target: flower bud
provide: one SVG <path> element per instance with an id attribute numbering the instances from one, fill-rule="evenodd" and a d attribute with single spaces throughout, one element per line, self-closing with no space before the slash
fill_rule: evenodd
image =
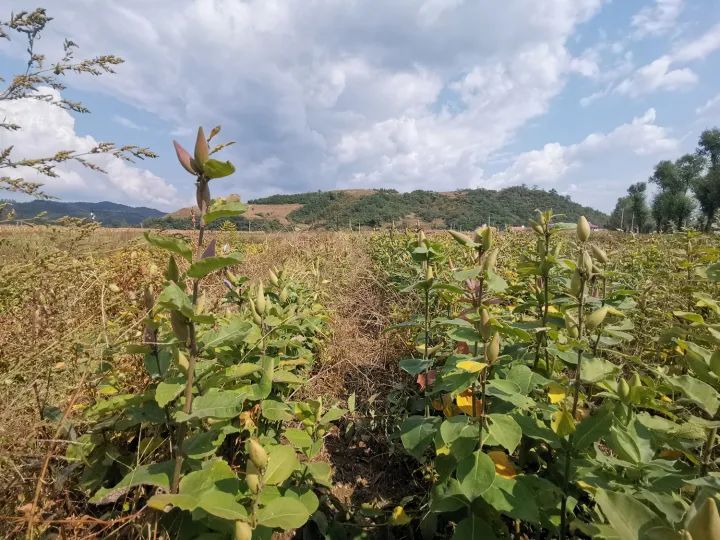
<path id="1" fill-rule="evenodd" d="M 272 285 L 277 286 L 279 286 L 279 280 L 277 274 L 271 269 L 269 272 L 270 281 Z"/>
<path id="2" fill-rule="evenodd" d="M 457 231 L 452 230 L 448 233 L 460 244 L 464 246 L 469 246 L 472 244 L 472 240 L 467 236 Z"/>
<path id="3" fill-rule="evenodd" d="M 489 251 L 492 247 L 493 242 L 492 237 L 492 229 L 489 227 L 483 227 L 481 231 L 481 235 L 483 251 Z"/>
<path id="4" fill-rule="evenodd" d="M 199 127 L 197 135 L 195 147 L 194 152 L 195 161 L 201 165 L 203 165 L 209 158 L 209 149 L 207 141 L 205 137 L 204 131 L 202 127 Z"/>
<path id="5" fill-rule="evenodd" d="M 177 141 L 173 141 L 177 157 L 180 163 L 185 170 L 191 174 L 195 175 L 196 174 L 192 167 L 191 162 L 191 156 Z"/>
<path id="6" fill-rule="evenodd" d="M 480 314 L 480 332 L 482 336 L 485 340 L 489 339 L 491 335 L 490 333 L 492 329 L 490 323 L 490 316 L 488 311 L 486 308 L 482 308 Z"/>
<path id="7" fill-rule="evenodd" d="M 166 271 L 165 276 L 168 281 L 172 281 L 178 284 L 179 278 L 179 272 L 175 258 L 171 255 L 168 261 L 168 266 Z"/>
<path id="8" fill-rule="evenodd" d="M 284 287 L 281 291 L 279 295 L 279 298 L 280 302 L 284 304 L 288 299 L 288 295 L 289 295 L 287 287 Z"/>
<path id="9" fill-rule="evenodd" d="M 429 263 L 426 268 L 426 273 L 425 277 L 426 281 L 430 281 L 434 279 L 434 274 L 432 266 Z"/>
<path id="10" fill-rule="evenodd" d="M 593 265 L 592 257 L 590 255 L 587 251 L 583 251 L 582 256 L 582 262 L 581 271 L 586 275 L 584 276 L 589 277 L 592 275 Z"/>
<path id="11" fill-rule="evenodd" d="M 589 238 L 590 234 L 590 228 L 589 224 L 587 220 L 584 216 L 580 216 L 577 223 L 576 229 L 576 233 L 578 238 L 581 242 L 585 242 Z"/>
<path id="12" fill-rule="evenodd" d="M 537 223 L 533 223 L 532 226 L 532 228 L 537 234 L 544 235 L 544 231 L 543 227 L 539 224 Z"/>
<path id="13" fill-rule="evenodd" d="M 496 332 L 486 347 L 486 356 L 489 363 L 494 363 L 498 359 L 500 351 L 500 338 L 498 333 Z"/>
<path id="14" fill-rule="evenodd" d="M 608 258 L 605 251 L 599 247 L 595 245 L 591 245 L 591 249 L 593 257 L 599 262 L 604 264 L 608 262 Z"/>
<path id="15" fill-rule="evenodd" d="M 178 350 L 176 358 L 177 364 L 180 370 L 183 374 L 187 374 L 189 367 L 189 361 L 186 355 L 182 351 Z"/>
<path id="16" fill-rule="evenodd" d="M 420 230 L 418 234 L 418 245 L 423 245 L 427 243 L 426 235 L 425 235 L 424 231 Z"/>
<path id="17" fill-rule="evenodd" d="M 263 315 L 265 311 L 267 306 L 267 302 L 265 297 L 264 288 L 262 281 L 259 281 L 256 294 L 255 305 L 256 310 L 259 315 Z"/>
<path id="18" fill-rule="evenodd" d="M 248 448 L 251 462 L 260 470 L 262 470 L 267 466 L 268 458 L 267 452 L 257 440 L 257 439 L 249 439 Z"/>
<path id="19" fill-rule="evenodd" d="M 250 525 L 246 522 L 239 520 L 235 520 L 234 536 L 234 540 L 252 540 L 253 531 Z"/>
<path id="20" fill-rule="evenodd" d="M 720 538 L 720 517 L 716 502 L 713 497 L 709 496 L 689 522 L 687 526 L 687 531 L 694 540 L 708 540 Z"/>
<path id="21" fill-rule="evenodd" d="M 589 330 L 592 330 L 601 325 L 608 313 L 608 307 L 604 306 L 592 312 L 586 319 L 586 325 Z"/>
<path id="22" fill-rule="evenodd" d="M 582 294 L 582 280 L 580 275 L 578 271 L 575 271 L 571 279 L 570 287 L 570 291 L 573 296 L 577 298 Z"/>

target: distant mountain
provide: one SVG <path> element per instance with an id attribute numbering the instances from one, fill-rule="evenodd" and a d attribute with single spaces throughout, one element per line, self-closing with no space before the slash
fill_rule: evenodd
<path id="1" fill-rule="evenodd" d="M 10 202 L 15 212 L 16 219 L 30 219 L 45 211 L 44 220 L 51 221 L 65 216 L 90 219 L 92 214 L 96 220 L 106 227 L 133 227 L 141 225 L 144 220 L 155 218 L 160 218 L 164 216 L 165 212 L 145 207 L 134 207 L 106 201 L 96 203 L 86 202 L 65 202 L 46 200 L 35 200 L 26 202 L 3 201 Z"/>

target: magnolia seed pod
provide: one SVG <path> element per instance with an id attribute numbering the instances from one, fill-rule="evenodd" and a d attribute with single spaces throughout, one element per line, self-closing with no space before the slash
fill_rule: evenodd
<path id="1" fill-rule="evenodd" d="M 473 241 L 477 244 L 482 245 L 483 241 L 482 235 L 483 231 L 483 227 L 479 227 L 474 230 L 473 235 Z"/>
<path id="2" fill-rule="evenodd" d="M 419 245 L 426 244 L 427 242 L 426 236 L 424 232 L 425 231 L 420 230 L 418 234 L 418 243 Z"/>
<path id="3" fill-rule="evenodd" d="M 594 311 L 589 315 L 587 317 L 585 322 L 588 329 L 592 330 L 598 327 L 604 320 L 608 312 L 608 307 L 604 306 Z"/>
<path id="4" fill-rule="evenodd" d="M 195 175 L 196 174 L 192 167 L 191 162 L 191 156 L 177 141 L 173 141 L 174 146 L 178 160 L 184 169 L 191 174 Z"/>
<path id="5" fill-rule="evenodd" d="M 460 244 L 464 246 L 468 246 L 472 244 L 472 240 L 467 236 L 457 231 L 451 230 L 449 232 L 452 237 Z"/>
<path id="6" fill-rule="evenodd" d="M 279 299 L 281 303 L 285 303 L 288 299 L 288 295 L 289 295 L 287 287 L 284 287 L 281 291 L 279 295 Z"/>
<path id="7" fill-rule="evenodd" d="M 255 305 L 256 310 L 259 315 L 263 315 L 265 311 L 267 306 L 267 302 L 265 297 L 264 288 L 262 281 L 259 281 L 256 294 Z"/>
<path id="8" fill-rule="evenodd" d="M 494 271 L 496 265 L 498 253 L 498 249 L 493 249 L 486 253 L 482 264 L 483 270 L 487 272 L 490 271 Z"/>
<path id="9" fill-rule="evenodd" d="M 426 274 L 425 278 L 427 282 L 434 279 L 434 274 L 432 266 L 429 263 L 426 268 Z"/>
<path id="10" fill-rule="evenodd" d="M 263 470 L 267 466 L 268 458 L 267 452 L 257 440 L 253 438 L 249 440 L 248 447 L 250 458 L 253 463 L 259 470 Z"/>
<path id="11" fill-rule="evenodd" d="M 608 262 L 608 258 L 605 251 L 599 247 L 595 245 L 591 245 L 591 249 L 593 257 L 599 262 L 604 264 Z"/>
<path id="12" fill-rule="evenodd" d="M 540 225 L 544 225 L 547 223 L 547 219 L 545 213 L 538 210 L 538 222 Z"/>
<path id="13" fill-rule="evenodd" d="M 236 520 L 234 530 L 234 540 L 252 540 L 253 531 L 250 525 L 244 521 Z"/>
<path id="14" fill-rule="evenodd" d="M 709 366 L 711 370 L 716 376 L 720 377 L 720 352 L 715 352 L 711 357 L 709 362 Z"/>
<path id="15" fill-rule="evenodd" d="M 177 310 L 172 310 L 170 316 L 170 320 L 173 331 L 180 342 L 186 343 L 189 337 L 188 319 Z"/>
<path id="16" fill-rule="evenodd" d="M 571 279 L 570 287 L 570 291 L 573 296 L 577 298 L 581 295 L 582 291 L 582 279 L 578 271 L 575 271 Z"/>
<path id="17" fill-rule="evenodd" d="M 633 388 L 642 387 L 642 382 L 640 377 L 638 373 L 634 373 L 631 379 L 630 385 L 632 389 Z"/>
<path id="18" fill-rule="evenodd" d="M 579 330 L 577 325 L 572 325 L 568 327 L 567 328 L 567 332 L 568 336 L 574 339 L 578 338 L 579 336 Z"/>
<path id="19" fill-rule="evenodd" d="M 481 231 L 482 245 L 484 251 L 489 251 L 492 247 L 493 242 L 492 239 L 492 229 L 489 227 L 483 227 Z"/>
<path id="20" fill-rule="evenodd" d="M 201 314 L 205 312 L 205 309 L 207 305 L 207 296 L 204 291 L 199 297 L 197 301 L 195 310 L 197 314 Z"/>
<path id="21" fill-rule="evenodd" d="M 592 257 L 590 255 L 587 251 L 583 251 L 582 256 L 582 272 L 588 277 L 592 275 L 593 265 Z"/>
<path id="22" fill-rule="evenodd" d="M 254 494 L 258 493 L 260 485 L 260 472 L 253 462 L 249 459 L 246 466 L 246 474 L 245 479 L 247 484 L 250 491 Z"/>
<path id="23" fill-rule="evenodd" d="M 580 216 L 577 223 L 576 230 L 577 238 L 582 242 L 587 241 L 590 235 L 590 228 L 589 224 L 587 220 L 584 216 Z"/>
<path id="24" fill-rule="evenodd" d="M 277 274 L 271 269 L 269 272 L 270 280 L 271 284 L 275 286 L 279 286 L 279 280 Z"/>
<path id="25" fill-rule="evenodd" d="M 194 157 L 196 162 L 202 165 L 209 159 L 209 149 L 207 141 L 202 127 L 199 127 L 198 130 L 194 152 Z"/>
<path id="26" fill-rule="evenodd" d="M 687 527 L 687 531 L 691 536 L 693 540 L 714 540 L 720 538 L 720 517 L 716 502 L 713 497 L 708 497 L 697 512 L 688 523 Z"/>
<path id="27" fill-rule="evenodd" d="M 492 329 L 490 323 L 490 316 L 488 311 L 486 308 L 482 308 L 480 314 L 480 332 L 482 336 L 485 340 L 489 339 L 491 335 L 490 333 Z"/>
<path id="28" fill-rule="evenodd" d="M 494 363 L 498 359 L 500 351 L 500 338 L 498 333 L 496 332 L 486 347 L 486 355 L 489 363 Z"/>
<path id="29" fill-rule="evenodd" d="M 630 387 L 626 380 L 621 378 L 618 384 L 618 395 L 622 401 L 626 401 L 630 394 Z"/>
<path id="30" fill-rule="evenodd" d="M 541 235 L 544 235 L 544 231 L 542 226 L 541 225 L 537 223 L 533 223 L 532 225 L 532 229 L 537 233 Z"/>
<path id="31" fill-rule="evenodd" d="M 171 255 L 168 261 L 168 266 L 166 271 L 165 276 L 168 281 L 172 281 L 178 283 L 179 279 L 179 272 L 175 258 Z"/>

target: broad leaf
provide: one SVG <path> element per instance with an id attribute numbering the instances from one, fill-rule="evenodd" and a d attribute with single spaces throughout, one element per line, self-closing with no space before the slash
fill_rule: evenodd
<path id="1" fill-rule="evenodd" d="M 147 241 L 151 244 L 164 250 L 172 252 L 181 256 L 189 262 L 192 262 L 192 248 L 189 243 L 182 239 L 158 235 L 149 232 L 145 232 L 144 235 Z"/>
<path id="2" fill-rule="evenodd" d="M 401 427 L 401 440 L 405 449 L 413 456 L 417 459 L 420 459 L 431 442 L 440 423 L 440 418 L 434 417 L 411 416 L 404 421 Z"/>
<path id="3" fill-rule="evenodd" d="M 202 278 L 215 271 L 223 268 L 237 264 L 242 261 L 242 256 L 238 253 L 232 253 L 226 256 L 217 256 L 207 257 L 194 262 L 187 271 L 186 275 L 191 278 L 198 279 Z"/>
<path id="4" fill-rule="evenodd" d="M 223 162 L 215 159 L 209 159 L 203 163 L 203 173 L 207 178 L 212 179 L 225 177 L 235 172 L 235 168 L 233 164 L 228 161 Z"/>
<path id="5" fill-rule="evenodd" d="M 495 467 L 494 463 L 488 455 L 479 450 L 460 461 L 457 467 L 457 478 L 459 482 L 462 493 L 471 501 L 482 495 L 493 483 L 495 479 Z"/>
<path id="6" fill-rule="evenodd" d="M 491 436 L 502 446 L 507 449 L 509 453 L 513 453 L 519 444 L 522 437 L 522 432 L 521 428 L 511 416 L 504 414 L 489 414 L 488 418 L 490 422 L 488 429 Z"/>
<path id="7" fill-rule="evenodd" d="M 292 447 L 284 445 L 277 445 L 270 448 L 268 452 L 268 464 L 264 473 L 264 482 L 268 485 L 278 485 L 284 482 L 300 466 L 295 451 Z"/>
<path id="8" fill-rule="evenodd" d="M 210 205 L 208 210 L 203 217 L 206 224 L 209 224 L 218 219 L 238 216 L 245 212 L 247 208 L 244 204 L 238 201 L 217 201 Z"/>
<path id="9" fill-rule="evenodd" d="M 260 525 L 271 528 L 279 528 L 283 530 L 289 530 L 301 527 L 308 519 L 310 515 L 306 506 L 297 497 L 285 496 L 274 499 L 257 511 L 257 520 Z"/>

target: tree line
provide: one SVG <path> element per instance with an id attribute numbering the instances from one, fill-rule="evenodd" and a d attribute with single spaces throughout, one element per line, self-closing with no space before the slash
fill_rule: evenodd
<path id="1" fill-rule="evenodd" d="M 665 160 L 658 162 L 647 182 L 636 182 L 629 187 L 626 195 L 619 198 L 609 221 L 609 227 L 627 231 L 642 232 L 654 231 L 665 232 L 694 226 L 709 233 L 718 215 L 720 204 L 720 129 L 714 128 L 701 132 L 695 152 L 683 155 L 675 161 Z M 659 190 L 648 205 L 648 184 L 655 184 Z"/>

